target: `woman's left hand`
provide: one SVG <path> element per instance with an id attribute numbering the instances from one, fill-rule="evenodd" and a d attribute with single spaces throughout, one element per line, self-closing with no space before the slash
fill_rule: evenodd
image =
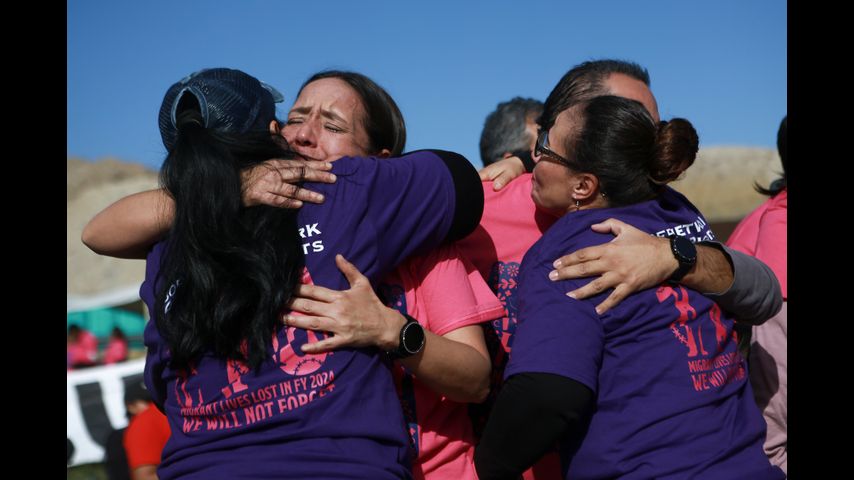
<path id="1" fill-rule="evenodd" d="M 295 298 L 289 306 L 294 311 L 304 315 L 285 314 L 283 321 L 287 326 L 333 333 L 328 338 L 314 343 L 308 343 L 302 346 L 303 352 L 312 354 L 325 352 L 343 347 L 360 347 L 375 346 L 384 351 L 393 350 L 399 344 L 399 333 L 406 319 L 397 311 L 385 306 L 376 295 L 368 279 L 351 263 L 339 254 L 336 258 L 336 264 L 351 285 L 349 290 L 338 291 L 315 285 L 302 285 L 297 289 Z"/>

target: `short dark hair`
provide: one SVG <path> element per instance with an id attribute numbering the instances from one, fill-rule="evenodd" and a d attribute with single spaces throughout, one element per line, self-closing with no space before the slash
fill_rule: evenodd
<path id="1" fill-rule="evenodd" d="M 151 393 L 148 391 L 141 377 L 138 378 L 134 377 L 134 381 L 127 382 L 125 385 L 124 401 L 125 405 L 130 405 L 137 401 L 153 402 Z"/>
<path id="2" fill-rule="evenodd" d="M 392 156 L 400 156 L 405 148 L 406 138 L 406 129 L 403 116 L 398 106 L 388 92 L 367 76 L 356 72 L 335 70 L 325 70 L 312 75 L 300 88 L 298 95 L 309 84 L 320 79 L 331 78 L 341 79 L 353 88 L 362 100 L 366 116 L 362 121 L 370 142 L 369 153 L 373 154 L 378 153 L 383 149 L 388 149 Z"/>
<path id="3" fill-rule="evenodd" d="M 611 74 L 622 74 L 638 80 L 649 86 L 650 82 L 648 71 L 636 63 L 623 60 L 605 59 L 584 62 L 574 67 L 565 74 L 551 92 L 545 102 L 544 109 L 539 121 L 540 127 L 547 130 L 553 125 L 555 120 L 560 113 L 578 103 L 609 93 L 605 86 L 605 82 Z"/>
<path id="4" fill-rule="evenodd" d="M 485 166 L 500 160 L 505 153 L 511 153 L 530 149 L 532 141 L 526 131 L 526 123 L 529 118 L 535 117 L 535 122 L 543 110 L 543 102 L 532 98 L 517 97 L 498 104 L 497 108 L 486 117 L 480 139 L 480 154 L 482 162 Z"/>

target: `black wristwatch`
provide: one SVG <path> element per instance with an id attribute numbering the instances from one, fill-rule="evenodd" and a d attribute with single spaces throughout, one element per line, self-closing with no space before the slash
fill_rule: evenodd
<path id="1" fill-rule="evenodd" d="M 394 350 L 385 352 L 391 359 L 400 359 L 409 357 L 418 353 L 424 348 L 426 338 L 423 327 L 416 319 L 406 314 L 403 314 L 407 321 L 400 330 L 398 347 Z"/>
<path id="2" fill-rule="evenodd" d="M 673 235 L 669 237 L 671 250 L 679 265 L 677 269 L 671 276 L 668 281 L 672 283 L 678 283 L 691 269 L 696 264 L 697 256 L 696 246 L 689 240 L 682 236 Z"/>

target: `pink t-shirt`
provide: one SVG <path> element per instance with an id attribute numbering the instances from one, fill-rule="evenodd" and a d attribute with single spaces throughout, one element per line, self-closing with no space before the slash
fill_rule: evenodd
<path id="1" fill-rule="evenodd" d="M 474 232 L 456 244 L 464 256 L 472 262 L 505 308 L 503 317 L 491 322 L 496 336 L 488 339 L 493 360 L 492 387 L 489 398 L 485 404 L 476 406 L 472 413 L 473 419 L 479 430 L 482 429 L 501 384 L 516 328 L 517 300 L 515 295 L 520 264 L 526 252 L 559 217 L 539 210 L 531 198 L 532 174 L 524 174 L 511 182 L 498 192 L 493 191 L 493 181 L 483 182 L 485 202 L 484 212 L 479 226 Z M 523 474 L 525 479 L 549 480 L 561 478 L 559 459 L 556 452 L 550 452 Z"/>
<path id="2" fill-rule="evenodd" d="M 428 331 L 440 336 L 462 327 L 479 324 L 503 316 L 503 308 L 474 267 L 460 258 L 459 250 L 453 245 L 447 245 L 422 256 L 411 258 L 383 281 L 379 288 L 389 305 L 416 318 Z M 468 405 L 449 400 L 419 382 L 414 376 L 399 366 L 395 369 L 395 378 L 417 458 L 413 463 L 414 479 L 477 479 L 473 463 L 474 437 L 468 414 Z"/>
<path id="3" fill-rule="evenodd" d="M 505 307 L 507 314 L 493 325 L 500 341 L 504 355 L 499 354 L 493 359 L 495 366 L 502 368 L 507 358 L 501 358 L 511 351 L 516 321 L 516 281 L 522 259 L 527 251 L 558 218 L 539 210 L 531 198 L 532 174 L 524 174 L 511 182 L 498 192 L 493 191 L 492 181 L 483 182 L 485 201 L 484 211 L 480 224 L 474 232 L 457 243 L 464 257 L 471 261 Z"/>
<path id="4" fill-rule="evenodd" d="M 485 202 L 483 215 L 479 226 L 474 232 L 457 243 L 464 256 L 474 264 L 485 278 L 489 278 L 491 272 L 497 263 L 507 264 L 520 262 L 527 251 L 558 218 L 552 215 L 539 210 L 531 198 L 532 174 L 527 173 L 515 179 L 498 192 L 493 191 L 493 181 L 483 182 Z"/>
<path id="5" fill-rule="evenodd" d="M 128 360 L 128 345 L 127 340 L 116 338 L 111 338 L 104 352 L 103 361 L 104 364 L 110 364 Z"/>
<path id="6" fill-rule="evenodd" d="M 67 345 L 67 355 L 69 359 L 70 366 L 94 365 L 97 359 L 98 343 L 97 337 L 89 331 L 81 329 L 76 342 Z"/>
<path id="7" fill-rule="evenodd" d="M 781 286 L 783 298 L 787 301 L 787 189 L 783 189 L 780 193 L 767 200 L 740 222 L 727 241 L 728 246 L 758 258 L 769 266 L 776 275 Z"/>

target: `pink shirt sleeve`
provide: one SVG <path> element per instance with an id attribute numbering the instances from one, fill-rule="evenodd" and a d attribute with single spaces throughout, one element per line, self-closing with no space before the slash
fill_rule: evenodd
<path id="1" fill-rule="evenodd" d="M 442 335 L 459 328 L 480 323 L 502 317 L 504 313 L 502 305 L 489 288 L 480 274 L 470 262 L 462 258 L 456 246 L 452 244 L 437 249 L 409 263 L 409 273 L 416 282 L 414 292 L 416 299 L 417 311 L 411 314 L 424 324 L 428 330 L 438 335 Z"/>
<path id="2" fill-rule="evenodd" d="M 776 275 L 781 286 L 783 297 L 787 300 L 787 190 L 783 190 L 774 197 L 769 199 L 752 212 L 740 222 L 727 241 L 727 245 L 757 258 L 768 265 Z"/>
<path id="3" fill-rule="evenodd" d="M 755 256 L 769 266 L 776 275 L 781 286 L 783 296 L 787 301 L 787 192 L 785 190 L 774 197 L 773 202 L 765 212 L 760 221 L 756 247 Z"/>
<path id="4" fill-rule="evenodd" d="M 759 223 L 763 213 L 767 207 L 765 203 L 743 218 L 730 235 L 726 243 L 729 247 L 749 255 L 755 256 L 756 241 L 758 236 Z"/>

